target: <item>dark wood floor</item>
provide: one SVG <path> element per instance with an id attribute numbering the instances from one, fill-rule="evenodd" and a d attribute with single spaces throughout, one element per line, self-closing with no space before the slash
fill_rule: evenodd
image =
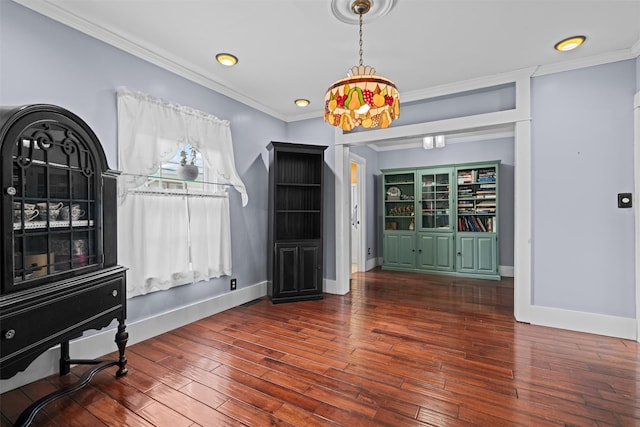
<path id="1" fill-rule="evenodd" d="M 515 323 L 513 319 L 513 280 L 487 281 L 415 274 L 375 272 L 353 274 L 352 292 L 346 296 L 327 295 L 320 301 L 272 305 L 266 298 L 210 317 L 128 348 L 129 374 L 119 379 L 114 377 L 115 368 L 100 372 L 89 386 L 49 405 L 39 414 L 33 426 L 163 426 L 282 425 L 402 426 L 423 425 L 450 426 L 640 426 L 640 345 L 632 341 Z M 2 426 L 8 426 L 29 403 L 61 385 L 74 381 L 86 368 L 77 367 L 66 377 L 54 376 L 1 395 Z"/>

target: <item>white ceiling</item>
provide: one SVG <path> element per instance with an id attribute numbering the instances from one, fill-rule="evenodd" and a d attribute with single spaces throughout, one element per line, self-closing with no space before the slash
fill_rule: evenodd
<path id="1" fill-rule="evenodd" d="M 321 116 L 326 89 L 334 81 L 345 76 L 347 69 L 358 63 L 358 26 L 341 22 L 332 15 L 330 0 L 13 0 L 19 3 L 285 121 L 291 121 Z M 640 0 L 581 1 L 577 0 L 395 0 L 395 5 L 389 13 L 370 22 L 364 17 L 364 64 L 374 66 L 379 74 L 393 80 L 400 91 L 401 101 L 417 100 L 431 88 L 523 69 L 556 70 L 586 64 L 637 57 L 640 52 Z M 573 35 L 587 35 L 587 41 L 580 49 L 566 53 L 555 52 L 553 45 L 561 39 Z M 231 68 L 220 66 L 213 57 L 220 52 L 229 52 L 239 57 L 239 63 Z M 294 105 L 295 98 L 308 98 L 312 103 L 304 110 Z"/>

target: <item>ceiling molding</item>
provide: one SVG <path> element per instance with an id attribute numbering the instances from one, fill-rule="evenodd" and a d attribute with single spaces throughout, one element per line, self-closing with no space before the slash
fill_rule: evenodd
<path id="1" fill-rule="evenodd" d="M 217 82 L 206 76 L 204 71 L 186 66 L 184 61 L 157 47 L 138 41 L 126 39 L 109 28 L 92 23 L 81 17 L 48 0 L 12 0 L 15 2 L 90 36 L 211 90 L 287 123 L 304 120 L 322 118 L 324 105 L 312 105 L 313 109 L 305 109 L 301 114 L 287 115 L 279 113 L 271 107 L 241 94 L 223 82 Z M 530 67 L 509 72 L 412 91 L 401 92 L 401 102 L 411 102 L 458 93 L 479 88 L 484 88 L 512 82 L 524 77 L 529 78 L 613 62 L 637 58 L 640 54 L 640 39 L 630 48 L 581 59 L 571 60 L 556 64 Z"/>
<path id="2" fill-rule="evenodd" d="M 632 49 L 625 49 L 599 55 L 567 61 L 555 64 L 545 65 L 538 67 L 532 77 L 540 76 L 579 69 L 594 66 L 630 59 L 633 59 L 638 55 L 633 53 Z"/>
<path id="3" fill-rule="evenodd" d="M 639 40 L 632 46 L 631 50 L 636 57 L 639 57 L 640 55 L 640 40 Z"/>
<path id="4" fill-rule="evenodd" d="M 287 122 L 287 117 L 280 114 L 271 108 L 252 99 L 242 95 L 230 88 L 212 80 L 199 73 L 195 72 L 181 64 L 181 60 L 171 58 L 170 55 L 159 55 L 140 43 L 136 43 L 123 37 L 108 29 L 90 22 L 58 6 L 47 1 L 29 0 L 12 0 L 15 2 L 88 35 L 162 68 L 173 73 L 244 104 L 280 120 Z"/>
<path id="5" fill-rule="evenodd" d="M 529 78 L 535 71 L 538 67 L 530 67 L 509 72 L 451 83 L 415 91 L 401 93 L 401 103 L 418 101 L 470 91 L 478 89 L 483 89 L 510 83 L 514 83 L 524 78 Z M 323 110 L 314 110 L 302 115 L 293 117 L 289 117 L 289 121 L 295 121 L 323 117 Z"/>
<path id="6" fill-rule="evenodd" d="M 530 67 L 509 72 L 451 83 L 415 91 L 401 93 L 401 102 L 411 102 L 459 93 L 478 89 L 482 89 L 516 82 L 523 78 L 529 78 L 535 71 L 537 67 Z"/>

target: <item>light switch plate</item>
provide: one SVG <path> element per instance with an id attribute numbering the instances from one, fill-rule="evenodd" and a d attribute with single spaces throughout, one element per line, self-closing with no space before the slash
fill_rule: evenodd
<path id="1" fill-rule="evenodd" d="M 621 208 L 631 208 L 632 206 L 632 193 L 618 193 L 618 207 Z"/>

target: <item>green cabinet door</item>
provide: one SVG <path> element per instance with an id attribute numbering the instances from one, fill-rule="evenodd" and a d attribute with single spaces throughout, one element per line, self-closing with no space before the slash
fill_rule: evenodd
<path id="1" fill-rule="evenodd" d="M 476 238 L 477 242 L 476 244 L 477 252 L 477 272 L 483 274 L 497 274 L 498 270 L 497 255 L 497 240 L 495 234 L 490 235 L 481 235 Z"/>
<path id="2" fill-rule="evenodd" d="M 411 232 L 410 233 L 393 232 L 389 233 L 385 233 L 383 241 L 384 267 L 415 269 L 415 233 Z"/>
<path id="3" fill-rule="evenodd" d="M 417 268 L 422 269 L 445 271 L 452 271 L 454 268 L 454 238 L 452 233 L 418 233 L 417 254 Z"/>
<path id="4" fill-rule="evenodd" d="M 480 235 L 476 233 L 475 235 L 458 233 L 457 240 L 458 262 L 457 267 L 457 271 L 462 273 L 495 275 L 498 273 L 497 254 L 497 239 L 495 233 L 484 233 Z"/>
<path id="5" fill-rule="evenodd" d="M 453 175 L 452 168 L 431 168 L 417 171 L 416 192 L 418 199 L 416 216 L 417 220 L 416 229 L 419 231 L 428 231 L 453 232 L 452 186 L 453 184 L 452 179 Z"/>

